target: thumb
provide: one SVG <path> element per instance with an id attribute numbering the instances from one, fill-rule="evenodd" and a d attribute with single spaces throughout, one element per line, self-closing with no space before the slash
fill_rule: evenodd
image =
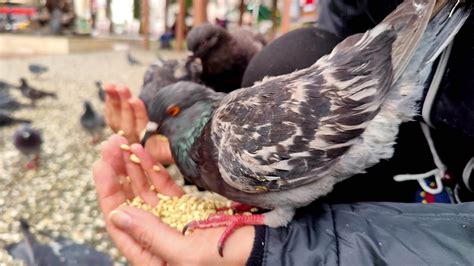
<path id="1" fill-rule="evenodd" d="M 174 262 L 181 255 L 184 242 L 184 238 L 181 233 L 165 224 L 157 217 L 146 211 L 137 208 L 124 206 L 115 210 L 110 213 L 109 218 L 114 225 L 121 230 L 124 231 L 146 250 L 162 258 L 168 262 Z"/>

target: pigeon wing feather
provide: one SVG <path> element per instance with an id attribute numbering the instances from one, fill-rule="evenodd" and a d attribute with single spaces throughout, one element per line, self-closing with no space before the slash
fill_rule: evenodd
<path id="1" fill-rule="evenodd" d="M 410 59 L 393 60 L 392 57 L 400 56 L 404 57 L 411 56 L 416 46 L 412 42 L 419 43 L 419 37 L 402 43 L 397 40 L 405 36 L 404 28 L 413 33 L 412 27 L 418 27 L 422 33 L 426 27 L 425 17 L 429 17 L 435 1 L 406 1 L 395 13 L 403 13 L 400 9 L 406 8 L 408 12 L 421 2 L 426 3 L 425 8 L 411 13 L 413 17 L 402 19 L 411 22 L 400 27 L 400 20 L 390 16 L 382 23 L 367 33 L 351 36 L 337 46 L 330 55 L 323 57 L 311 67 L 286 75 L 267 79 L 252 87 L 235 91 L 228 95 L 219 105 L 212 118 L 212 141 L 216 144 L 218 157 L 218 166 L 222 177 L 227 184 L 237 189 L 250 193 L 285 190 L 313 182 L 328 174 L 334 165 L 352 145 L 356 143 L 370 121 L 378 112 L 389 89 L 392 85 L 394 72 Z M 397 45 L 412 47 L 398 49 Z"/>

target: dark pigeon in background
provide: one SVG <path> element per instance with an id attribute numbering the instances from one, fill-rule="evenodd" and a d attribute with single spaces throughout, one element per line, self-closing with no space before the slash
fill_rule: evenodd
<path id="1" fill-rule="evenodd" d="M 130 52 L 127 52 L 127 60 L 130 66 L 131 65 L 141 65 L 141 62 L 134 57 L 132 55 Z"/>
<path id="2" fill-rule="evenodd" d="M 91 144 L 95 144 L 100 140 L 102 132 L 106 125 L 104 119 L 101 115 L 97 114 L 93 108 L 91 103 L 89 101 L 85 101 L 83 105 L 84 105 L 84 113 L 81 115 L 80 120 L 81 125 L 87 132 L 93 136 L 93 138 L 91 142 Z"/>
<path id="3" fill-rule="evenodd" d="M 202 73 L 202 66 L 198 61 L 187 63 L 185 59 L 177 60 L 167 60 L 159 59 L 150 65 L 145 74 L 141 91 L 139 97 L 144 101 L 145 105 L 154 95 L 159 89 L 179 81 L 189 81 L 197 83 L 201 83 L 200 77 Z"/>
<path id="4" fill-rule="evenodd" d="M 0 126 L 6 126 L 21 123 L 31 123 L 31 120 L 16 118 L 12 116 L 7 112 L 1 111 L 0 109 Z"/>
<path id="5" fill-rule="evenodd" d="M 12 111 L 17 110 L 23 107 L 25 106 L 14 99 L 11 95 L 10 95 L 8 90 L 0 90 L 0 111 L 4 110 L 5 111 Z"/>
<path id="6" fill-rule="evenodd" d="M 21 78 L 20 80 L 21 84 L 19 88 L 23 96 L 31 100 L 32 105 L 35 105 L 36 101 L 43 98 L 48 97 L 55 98 L 56 100 L 57 96 L 56 94 L 52 92 L 48 92 L 37 89 L 34 88 L 29 85 L 27 80 L 25 79 L 27 78 Z"/>
<path id="7" fill-rule="evenodd" d="M 192 54 L 189 59 L 191 61 L 198 57 L 201 60 L 203 68 L 203 73 L 201 78 L 204 84 L 219 92 L 229 92 L 235 89 L 240 88 L 244 72 L 252 57 L 266 45 L 266 40 L 261 34 L 255 33 L 248 29 L 236 27 L 228 31 L 220 26 L 209 24 L 204 24 L 195 27 L 190 31 L 186 39 L 188 49 Z"/>
<path id="8" fill-rule="evenodd" d="M 29 71 L 37 77 L 37 78 L 48 71 L 48 67 L 45 66 L 40 64 L 29 64 L 28 67 Z"/>
<path id="9" fill-rule="evenodd" d="M 8 90 L 11 88 L 13 88 L 15 87 L 11 84 L 7 82 L 0 80 L 0 92 Z"/>
<path id="10" fill-rule="evenodd" d="M 183 176 L 197 185 L 232 200 L 272 211 L 263 214 L 211 217 L 207 220 L 191 222 L 184 230 L 222 226 L 228 227 L 218 243 L 221 256 L 224 242 L 235 228 L 245 225 L 266 225 L 272 227 L 285 226 L 293 217 L 296 208 L 302 207 L 331 192 L 335 184 L 362 172 L 381 161 L 392 157 L 400 123 L 412 120 L 418 111 L 416 103 L 420 100 L 434 61 L 455 36 L 470 14 L 470 3 L 460 4 L 453 9 L 457 1 L 450 1 L 428 24 L 436 0 L 406 0 L 377 26 L 368 32 L 351 36 L 337 45 L 329 55 L 322 57 L 310 67 L 288 74 L 265 79 L 252 87 L 234 91 L 226 95 L 197 84 L 186 82 L 179 82 L 159 90 L 148 106 L 149 122 L 142 143 L 152 134 L 159 133 L 168 137 L 173 156 Z"/>
<path id="11" fill-rule="evenodd" d="M 27 124 L 22 124 L 15 132 L 13 138 L 14 146 L 25 156 L 30 160 L 24 165 L 26 169 L 33 169 L 37 167 L 39 162 L 40 157 L 40 153 L 42 141 L 41 132 L 38 130 L 31 127 Z"/>
<path id="12" fill-rule="evenodd" d="M 97 88 L 97 92 L 98 96 L 101 101 L 101 102 L 105 102 L 105 99 L 106 95 L 105 90 L 104 90 L 102 81 L 98 80 L 94 82 L 96 83 L 95 84 Z"/>
<path id="13" fill-rule="evenodd" d="M 113 262 L 110 256 L 96 250 L 88 245 L 75 243 L 71 240 L 60 236 L 60 237 L 55 238 L 47 236 L 49 241 L 43 244 L 39 242 L 35 236 L 30 231 L 30 227 L 25 220 L 20 220 L 20 228 L 24 239 L 21 242 L 9 245 L 6 248 L 7 252 L 16 259 L 22 261 L 28 266 L 62 266 L 97 265 L 112 266 Z"/>

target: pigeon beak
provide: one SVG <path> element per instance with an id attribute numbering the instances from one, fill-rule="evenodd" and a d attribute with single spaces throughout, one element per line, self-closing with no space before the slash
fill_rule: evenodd
<path id="1" fill-rule="evenodd" d="M 160 126 L 157 123 L 149 121 L 146 127 L 145 133 L 141 139 L 141 145 L 144 147 L 146 143 L 147 140 L 152 136 L 158 134 Z"/>

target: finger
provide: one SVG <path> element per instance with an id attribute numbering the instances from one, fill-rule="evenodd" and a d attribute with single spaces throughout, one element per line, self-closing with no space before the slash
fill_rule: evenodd
<path id="1" fill-rule="evenodd" d="M 122 153 L 121 146 L 128 144 L 127 140 L 123 137 L 118 135 L 112 135 L 107 141 L 103 142 L 101 149 L 101 156 L 102 160 L 110 165 L 113 169 L 117 176 L 117 181 L 121 186 L 124 193 L 128 199 L 132 199 L 134 196 L 129 179 L 131 178 L 127 178 L 127 172 L 123 158 Z"/>
<path id="2" fill-rule="evenodd" d="M 128 262 L 132 265 L 166 265 L 164 260 L 144 248 L 127 233 L 121 230 L 114 225 L 111 221 L 109 217 L 115 215 L 113 210 L 106 218 L 107 229 L 111 237 L 115 244 L 122 254 L 127 258 Z"/>
<path id="3" fill-rule="evenodd" d="M 120 100 L 119 94 L 117 92 L 115 85 L 109 84 L 105 84 L 104 87 L 106 93 L 105 110 L 105 117 L 107 125 L 116 133 L 120 128 L 121 115 Z"/>
<path id="4" fill-rule="evenodd" d="M 93 167 L 93 175 L 96 186 L 96 191 L 99 203 L 102 211 L 106 219 L 111 211 L 115 209 L 127 200 L 118 181 L 118 177 L 115 173 L 114 170 L 108 163 L 101 159 L 96 162 Z"/>
<path id="5" fill-rule="evenodd" d="M 147 150 L 155 160 L 161 162 L 162 164 L 169 165 L 174 163 L 174 160 L 172 156 L 170 146 L 168 141 L 166 138 L 165 140 L 163 136 L 154 135 L 149 138 L 145 144 L 145 150 Z"/>
<path id="6" fill-rule="evenodd" d="M 120 208 L 112 213 L 110 217 L 112 223 L 120 229 L 126 232 L 138 243 L 146 250 L 162 258 L 169 263 L 177 262 L 177 258 L 183 258 L 182 250 L 180 247 L 184 247 L 184 238 L 181 233 L 165 224 L 155 216 L 143 210 L 126 206 Z"/>
<path id="7" fill-rule="evenodd" d="M 158 198 L 147 177 L 141 167 L 139 163 L 133 162 L 129 157 L 133 154 L 129 151 L 123 151 L 123 157 L 128 174 L 131 180 L 131 185 L 133 193 L 138 196 L 145 201 L 148 205 L 154 206 L 159 202 Z"/>
<path id="8" fill-rule="evenodd" d="M 170 176 L 164 167 L 159 163 L 155 163 L 151 156 L 145 151 L 141 145 L 137 144 L 134 144 L 130 146 L 132 153 L 136 155 L 140 160 L 140 164 L 142 169 L 146 173 L 150 180 L 150 181 L 155 188 L 157 192 L 169 196 L 183 196 L 184 192 L 181 187 L 176 184 L 176 183 Z"/>
<path id="9" fill-rule="evenodd" d="M 131 97 L 131 93 L 127 87 L 118 87 L 118 93 L 120 97 L 121 109 L 121 121 L 120 126 L 121 130 L 123 130 L 126 137 L 130 143 L 138 142 L 138 137 L 136 133 L 135 117 L 131 106 L 129 100 Z"/>
<path id="10" fill-rule="evenodd" d="M 137 98 L 133 98 L 129 100 L 129 104 L 130 104 L 133 110 L 135 117 L 136 132 L 137 136 L 140 136 L 141 132 L 145 129 L 148 122 L 148 116 L 146 108 L 144 103 L 141 99 Z"/>

